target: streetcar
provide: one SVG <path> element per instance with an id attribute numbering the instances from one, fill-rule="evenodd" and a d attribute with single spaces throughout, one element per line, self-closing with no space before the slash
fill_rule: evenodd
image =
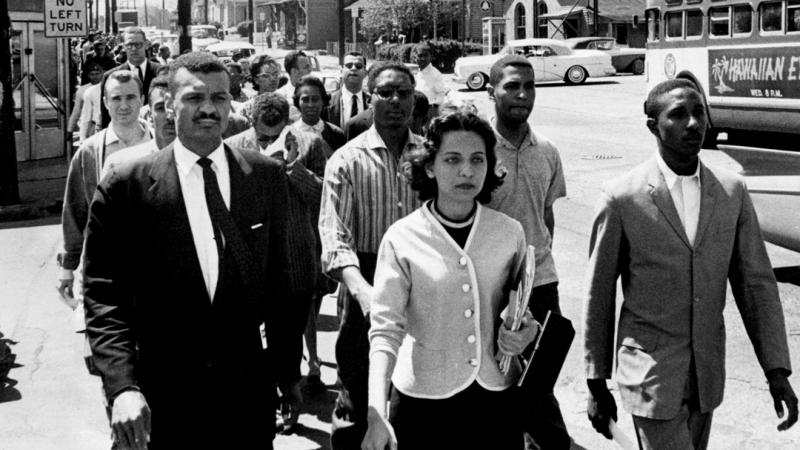
<path id="1" fill-rule="evenodd" d="M 648 90 L 660 82 L 672 78 L 684 78 L 694 82 L 707 98 L 709 122 L 704 148 L 718 148 L 740 162 L 767 241 L 800 252 L 800 221 L 796 220 L 800 207 L 800 0 L 647 0 L 645 14 L 648 33 L 647 40 L 646 73 Z"/>

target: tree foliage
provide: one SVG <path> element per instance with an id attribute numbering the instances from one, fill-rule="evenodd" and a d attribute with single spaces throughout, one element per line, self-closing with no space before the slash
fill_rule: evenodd
<path id="1" fill-rule="evenodd" d="M 359 23 L 365 35 L 371 37 L 376 37 L 382 34 L 388 34 L 390 30 L 397 29 L 404 32 L 420 26 L 425 27 L 434 24 L 459 19 L 460 2 L 449 0 L 382 0 L 368 3 L 363 10 Z"/>

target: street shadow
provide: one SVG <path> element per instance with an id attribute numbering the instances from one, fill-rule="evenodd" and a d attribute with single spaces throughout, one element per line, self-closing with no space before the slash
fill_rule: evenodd
<path id="1" fill-rule="evenodd" d="M 309 392 L 304 385 L 303 389 L 303 402 L 301 414 L 314 416 L 318 421 L 329 424 L 331 423 L 334 402 L 337 396 L 336 385 L 327 385 L 317 392 Z M 281 433 L 287 435 L 294 435 L 303 437 L 312 441 L 318 445 L 320 449 L 330 449 L 330 432 L 305 426 L 301 423 L 297 423 L 288 433 Z"/>
<path id="2" fill-rule="evenodd" d="M 786 267 L 772 269 L 778 282 L 792 284 L 796 286 L 800 286 L 800 266 L 795 266 L 791 267 Z"/>
<path id="3" fill-rule="evenodd" d="M 60 214 L 35 219 L 6 222 L 0 221 L 0 230 L 5 229 L 30 228 L 30 227 L 45 226 L 59 224 L 61 220 Z"/>
<path id="4" fill-rule="evenodd" d="M 16 401 L 22 398 L 21 394 L 15 387 L 18 381 L 8 377 L 11 369 L 22 367 L 22 365 L 16 363 L 16 353 L 15 355 L 10 347 L 18 343 L 10 339 L 4 338 L 3 332 L 0 332 L 0 403 Z"/>

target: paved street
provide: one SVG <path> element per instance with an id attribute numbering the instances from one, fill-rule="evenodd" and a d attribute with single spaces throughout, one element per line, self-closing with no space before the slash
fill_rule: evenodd
<path id="1" fill-rule="evenodd" d="M 55 255 L 60 243 L 60 229 L 56 218 L 37 222 L 0 224 L 0 343 L 6 343 L 13 356 L 5 359 L 13 363 L 0 392 L 0 450 L 82 450 L 107 449 L 109 444 L 98 380 L 87 374 L 82 361 L 83 341 L 74 331 L 74 317 L 55 292 Z M 645 93 L 644 76 L 621 76 L 591 81 L 582 86 L 539 85 L 532 124 L 559 147 L 566 173 L 568 197 L 557 202 L 554 253 L 560 277 L 561 304 L 565 316 L 572 319 L 578 333 L 556 389 L 576 449 L 610 449 L 616 447 L 594 432 L 586 418 L 583 368 L 581 310 L 590 225 L 601 183 L 622 173 L 651 156 L 655 149 L 654 140 L 646 129 L 642 106 Z M 727 385 L 725 402 L 714 415 L 710 449 L 800 449 L 800 425 L 782 434 L 775 430 L 777 422 L 767 387 L 733 302 L 730 298 L 727 318 Z M 327 448 L 331 404 L 335 394 L 331 391 L 311 399 L 295 434 L 277 438 L 275 448 L 292 450 Z M 320 353 L 324 362 L 322 380 L 331 386 L 335 381 L 334 343 L 336 332 L 335 301 L 325 300 L 320 321 Z M 792 284 L 780 283 L 794 370 L 800 369 L 800 288 Z M 769 247 L 774 266 L 800 266 L 800 255 Z M 482 114 L 491 115 L 492 106 L 485 91 L 475 93 L 459 90 L 455 95 L 473 98 Z M 736 169 L 736 164 L 717 152 L 705 151 L 701 158 L 712 164 Z M 630 416 L 620 414 L 620 428 L 633 438 Z M 800 378 L 793 376 L 795 388 L 800 388 Z M 0 344 L 0 362 L 5 356 Z"/>

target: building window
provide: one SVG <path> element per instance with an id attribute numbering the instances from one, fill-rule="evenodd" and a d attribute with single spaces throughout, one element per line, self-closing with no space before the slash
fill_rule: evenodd
<path id="1" fill-rule="evenodd" d="M 522 39 L 526 38 L 526 12 L 525 8 L 523 4 L 519 3 L 515 9 L 515 39 Z"/>
<path id="2" fill-rule="evenodd" d="M 548 19 L 542 19 L 541 16 L 548 13 L 548 9 L 546 3 L 542 1 L 538 3 L 537 10 L 537 17 L 540 17 L 539 21 L 537 25 L 538 31 L 538 37 L 544 38 L 548 38 Z"/>

